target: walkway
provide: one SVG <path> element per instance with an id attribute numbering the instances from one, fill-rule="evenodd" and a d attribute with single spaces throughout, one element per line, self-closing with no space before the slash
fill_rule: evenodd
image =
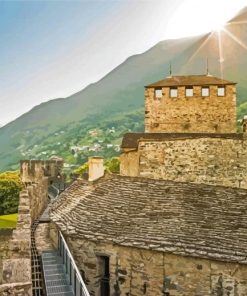
<path id="1" fill-rule="evenodd" d="M 47 251 L 42 253 L 43 270 L 46 289 L 47 296 L 57 296 L 61 295 L 68 296 L 90 296 L 90 295 L 82 278 L 67 244 L 61 232 L 59 232 L 58 243 L 58 251 Z"/>
<path id="2" fill-rule="evenodd" d="M 48 252 L 43 252 L 42 256 L 43 268 L 47 296 L 74 296 L 74 294 L 72 290 L 72 286 L 70 285 L 65 272 L 63 263 L 62 262 L 62 257 L 58 256 L 56 251 L 46 251 Z"/>
<path id="3" fill-rule="evenodd" d="M 59 189 L 55 185 L 51 185 L 48 187 L 48 191 L 49 203 L 47 207 L 39 219 L 39 222 L 42 223 L 46 223 L 50 222 L 49 212 L 50 210 L 51 205 L 58 197 L 60 193 Z M 60 186 L 59 184 L 58 186 Z"/>
<path id="4" fill-rule="evenodd" d="M 59 232 L 58 238 L 59 238 L 57 251 L 52 250 L 42 252 L 42 259 L 44 280 L 46 289 L 46 296 L 90 296 L 83 280 L 67 244 L 61 232 Z M 60 190 L 57 189 L 61 187 L 58 187 L 51 185 L 48 190 L 48 194 L 50 201 L 49 205 L 40 218 L 38 222 L 45 223 L 49 223 L 50 221 L 49 213 L 50 207 L 55 200 L 59 197 Z"/>

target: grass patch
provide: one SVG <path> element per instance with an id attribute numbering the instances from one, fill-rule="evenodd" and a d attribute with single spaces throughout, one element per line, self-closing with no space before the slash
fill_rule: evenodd
<path id="1" fill-rule="evenodd" d="M 16 226 L 17 218 L 17 214 L 13 214 L 9 215 L 4 215 L 0 216 L 0 228 L 15 228 Z"/>

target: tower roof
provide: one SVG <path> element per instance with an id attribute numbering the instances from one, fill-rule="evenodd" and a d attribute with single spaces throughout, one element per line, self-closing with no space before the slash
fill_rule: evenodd
<path id="1" fill-rule="evenodd" d="M 237 83 L 230 81 L 226 80 L 209 75 L 189 75 L 185 76 L 172 76 L 146 86 L 144 87 L 149 88 L 162 87 L 183 86 L 191 86 L 200 85 L 198 86 L 207 85 L 234 85 Z"/>

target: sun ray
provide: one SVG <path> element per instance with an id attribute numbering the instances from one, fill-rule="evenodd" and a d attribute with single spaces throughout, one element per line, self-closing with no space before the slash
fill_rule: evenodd
<path id="1" fill-rule="evenodd" d="M 247 22 L 247 20 L 242 20 L 244 21 L 238 21 L 228 22 L 225 26 L 233 25 L 246 24 Z"/>
<path id="2" fill-rule="evenodd" d="M 223 78 L 223 64 L 224 60 L 223 53 L 222 44 L 221 31 L 216 32 L 218 33 L 218 41 L 219 55 L 220 69 L 221 75 L 222 80 Z"/>
<path id="3" fill-rule="evenodd" d="M 225 28 L 224 27 L 223 31 L 236 42 L 242 47 L 247 50 L 247 45 L 246 45 L 238 38 L 236 36 L 230 32 Z"/>
<path id="4" fill-rule="evenodd" d="M 200 51 L 207 43 L 211 37 L 213 33 L 212 31 L 203 42 L 198 48 L 192 55 L 189 59 L 185 65 L 185 67 L 191 62 Z"/>

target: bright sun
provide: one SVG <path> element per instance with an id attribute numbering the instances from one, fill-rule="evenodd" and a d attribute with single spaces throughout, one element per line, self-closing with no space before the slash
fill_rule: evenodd
<path id="1" fill-rule="evenodd" d="M 174 13 L 169 22 L 165 35 L 166 38 L 177 38 L 196 35 L 213 31 L 219 31 L 224 28 L 224 25 L 242 8 L 247 5 L 247 0 L 184 0 L 179 7 Z"/>

